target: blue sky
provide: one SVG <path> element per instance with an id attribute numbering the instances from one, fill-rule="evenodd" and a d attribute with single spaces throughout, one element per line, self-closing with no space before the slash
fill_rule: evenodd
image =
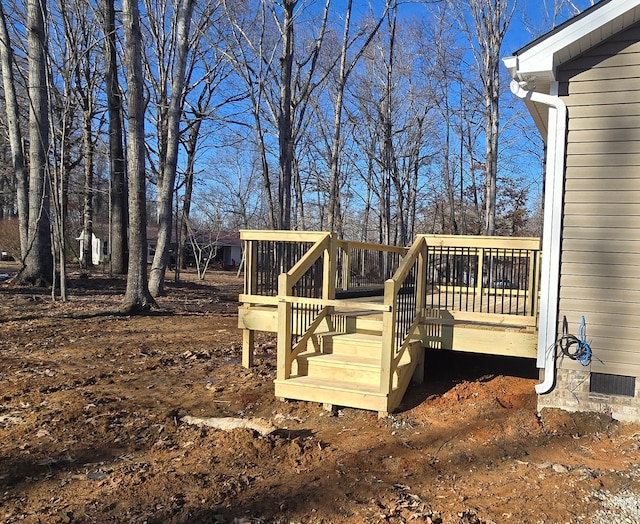
<path id="1" fill-rule="evenodd" d="M 518 0 L 514 17 L 506 36 L 503 48 L 503 56 L 509 56 L 515 51 L 524 46 L 541 34 L 553 28 L 552 14 L 554 3 L 561 0 Z M 576 9 L 582 11 L 591 5 L 591 0 L 573 0 L 565 2 L 564 8 L 555 21 L 556 26 L 568 19 L 571 15 L 576 14 Z"/>
<path id="2" fill-rule="evenodd" d="M 503 51 L 503 56 L 511 55 L 515 51 L 524 46 L 541 34 L 553 28 L 554 23 L 553 16 L 554 5 L 559 4 L 562 8 L 555 21 L 556 26 L 574 14 L 587 8 L 592 4 L 592 0 L 509 0 L 510 7 L 516 2 L 516 9 L 504 42 Z M 436 2 L 432 1 L 408 0 L 401 0 L 401 16 L 416 17 L 428 16 L 428 11 Z"/>

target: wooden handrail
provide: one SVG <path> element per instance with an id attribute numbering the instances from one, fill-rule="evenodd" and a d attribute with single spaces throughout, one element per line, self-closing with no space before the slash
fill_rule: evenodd
<path id="1" fill-rule="evenodd" d="M 431 234 L 418 235 L 424 238 L 430 247 L 449 247 L 472 248 L 483 248 L 517 250 L 541 250 L 541 245 L 540 238 L 536 237 L 510 237 L 488 236 L 454 235 L 431 235 Z"/>
<path id="2" fill-rule="evenodd" d="M 329 306 L 340 307 L 346 309 L 357 309 L 383 312 L 392 310 L 390 306 L 384 304 L 369 302 L 363 302 L 351 300 L 337 299 L 329 299 L 293 296 L 289 295 L 285 296 L 278 296 L 276 298 L 278 302 L 285 302 L 294 304 L 315 305 L 325 307 Z"/>
<path id="3" fill-rule="evenodd" d="M 389 280 L 394 282 L 394 288 L 397 290 L 398 283 L 403 282 L 406 278 L 413 265 L 419 256 L 426 241 L 423 237 L 419 236 L 407 253 L 391 279 Z"/>
<path id="4" fill-rule="evenodd" d="M 426 246 L 426 240 L 422 237 L 418 237 L 402 260 L 393 277 L 385 282 L 384 295 L 384 304 L 391 309 L 383 314 L 382 353 L 380 393 L 389 394 L 392 388 L 393 375 L 404 352 L 409 345 L 402 339 L 398 354 L 396 354 L 396 338 L 401 335 L 397 332 L 397 320 L 398 316 L 397 305 L 398 294 L 415 263 L 419 260 L 422 267 L 425 263 L 425 259 L 421 256 Z M 417 307 L 407 337 L 411 337 L 419 322 L 420 305 L 416 303 Z M 418 275 L 422 274 L 424 268 L 420 267 L 418 271 Z M 418 287 L 418 281 L 414 284 Z"/>
<path id="5" fill-rule="evenodd" d="M 381 244 L 369 243 L 359 241 L 337 240 L 337 246 L 343 249 L 368 249 L 378 251 L 396 253 L 404 254 L 410 249 L 406 247 L 385 245 Z"/>
<path id="6" fill-rule="evenodd" d="M 315 242 L 320 238 L 329 234 L 328 232 L 286 231 L 288 230 L 240 230 L 240 239 L 250 241 L 260 240 L 271 241 L 304 242 Z"/>
<path id="7" fill-rule="evenodd" d="M 294 285 L 312 266 L 326 249 L 331 236 L 331 234 L 327 233 L 319 239 L 287 273 L 290 285 Z"/>

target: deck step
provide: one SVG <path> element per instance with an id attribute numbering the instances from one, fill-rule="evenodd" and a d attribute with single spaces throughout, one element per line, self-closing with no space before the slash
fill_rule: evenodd
<path id="1" fill-rule="evenodd" d="M 334 354 L 358 356 L 375 358 L 379 361 L 381 357 L 382 343 L 382 336 L 379 334 L 352 333 L 346 334 L 334 335 L 325 341 L 327 351 Z"/>
<path id="2" fill-rule="evenodd" d="M 387 396 L 379 393 L 379 385 L 355 384 L 349 381 L 308 376 L 298 376 L 283 380 L 275 380 L 275 397 L 314 402 L 337 406 L 358 408 L 382 412 L 387 412 Z"/>
<path id="3" fill-rule="evenodd" d="M 306 357 L 307 363 L 307 376 L 328 380 L 340 377 L 345 381 L 361 384 L 372 384 L 378 386 L 380 383 L 380 376 L 381 370 L 380 359 L 356 355 L 330 354 L 316 354 Z M 298 370 L 303 371 L 304 367 L 301 365 Z"/>
<path id="4" fill-rule="evenodd" d="M 354 311 L 352 310 L 347 313 L 341 312 L 334 313 L 333 320 L 334 325 L 344 333 L 366 333 L 377 334 L 381 333 L 383 324 L 382 321 L 382 313 L 375 311 Z"/>

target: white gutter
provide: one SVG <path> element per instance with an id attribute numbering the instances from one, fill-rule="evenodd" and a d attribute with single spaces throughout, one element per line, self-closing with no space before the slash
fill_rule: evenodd
<path id="1" fill-rule="evenodd" d="M 542 255 L 537 366 L 544 369 L 544 380 L 535 386 L 537 395 L 550 392 L 555 383 L 556 341 L 558 320 L 560 254 L 566 142 L 567 120 L 567 107 L 558 94 L 558 82 L 551 82 L 551 94 L 547 94 L 525 90 L 526 83 L 522 84 L 516 80 L 511 80 L 511 91 L 518 97 L 551 107 L 548 127 L 544 206 L 544 227 L 542 241 Z"/>

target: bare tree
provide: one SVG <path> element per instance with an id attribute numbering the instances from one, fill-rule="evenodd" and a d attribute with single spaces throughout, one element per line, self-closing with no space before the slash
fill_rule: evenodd
<path id="1" fill-rule="evenodd" d="M 469 28 L 463 15 L 459 17 L 473 48 L 484 97 L 485 141 L 486 145 L 485 158 L 485 218 L 484 235 L 492 235 L 496 234 L 496 190 L 499 135 L 500 73 L 500 56 L 503 40 L 515 10 L 516 0 L 464 0 L 474 26 Z"/>
<path id="2" fill-rule="evenodd" d="M 541 34 L 554 28 L 568 18 L 577 15 L 583 10 L 588 7 L 594 5 L 596 0 L 542 0 L 536 3 L 536 8 L 535 16 L 529 17 L 523 17 L 523 22 L 528 31 L 533 37 L 537 37 Z"/>
<path id="3" fill-rule="evenodd" d="M 218 253 L 218 242 L 220 235 L 220 228 L 210 226 L 204 229 L 197 231 L 188 220 L 187 225 L 189 243 L 191 247 L 198 277 L 201 280 L 203 280 L 211 263 L 216 257 Z"/>
<path id="4" fill-rule="evenodd" d="M 68 190 L 73 168 L 82 167 L 82 251 L 80 255 L 81 264 L 86 267 L 92 264 L 92 244 L 94 220 L 94 203 L 98 194 L 95 190 L 95 152 L 101 129 L 100 108 L 98 104 L 98 91 L 103 85 L 101 43 L 99 27 L 92 8 L 81 0 L 59 0 L 59 23 L 52 28 L 52 37 L 57 35 L 56 47 L 60 56 L 51 58 L 52 67 L 61 81 L 52 83 L 62 86 L 63 91 L 56 99 L 59 106 L 56 126 L 52 126 L 52 136 L 60 135 L 57 147 L 60 151 L 61 165 L 56 166 L 59 170 L 53 201 L 56 206 L 56 227 L 61 263 L 67 252 L 61 247 L 65 242 L 65 233 L 69 195 Z M 59 270 L 65 271 L 62 262 Z"/>
<path id="5" fill-rule="evenodd" d="M 267 91 L 269 74 L 273 67 L 273 53 L 272 48 L 275 44 L 271 43 L 267 26 L 268 17 L 265 8 L 260 9 L 256 15 L 249 4 L 224 0 L 223 4 L 226 18 L 229 22 L 230 28 L 228 36 L 227 54 L 243 87 L 250 105 L 250 111 L 254 135 L 254 143 L 260 159 L 263 193 L 267 206 L 267 222 L 269 228 L 277 228 L 278 213 L 274 199 L 265 126 L 263 122 L 263 106 Z"/>
<path id="6" fill-rule="evenodd" d="M 47 55 L 47 33 L 45 24 L 47 9 L 47 4 L 41 0 L 29 0 L 27 6 L 27 32 L 29 75 L 28 81 L 29 107 L 29 195 L 28 245 L 24 258 L 24 267 L 19 277 L 22 281 L 42 285 L 49 285 L 53 280 L 53 262 L 50 233 L 50 198 L 48 184 L 49 113 L 46 65 Z"/>
<path id="7" fill-rule="evenodd" d="M 354 102 L 349 104 L 348 114 L 354 130 L 353 137 L 367 162 L 367 169 L 355 169 L 368 187 L 365 217 L 369 212 L 376 213 L 379 224 L 379 242 L 405 244 L 411 240 L 415 227 L 419 192 L 430 161 L 433 139 L 429 140 L 434 101 L 428 75 L 430 55 L 422 49 L 425 45 L 417 27 L 399 24 L 391 11 L 385 31 L 376 36 L 375 44 L 367 53 L 350 89 L 354 96 Z M 373 197 L 369 204 L 369 196 Z"/>
<path id="8" fill-rule="evenodd" d="M 17 98 L 13 69 L 13 51 L 8 31 L 3 2 L 0 2 L 0 64 L 2 68 L 4 95 L 4 103 L 7 116 L 7 126 L 11 151 L 12 167 L 16 181 L 18 217 L 19 223 L 21 257 L 22 261 L 26 255 L 28 247 L 29 210 L 27 169 L 25 161 L 20 123 L 19 106 Z"/>
<path id="9" fill-rule="evenodd" d="M 134 313 L 148 310 L 155 302 L 148 290 L 147 269 L 146 194 L 144 117 L 145 112 L 143 94 L 144 84 L 142 61 L 142 41 L 138 0 L 123 0 L 123 18 L 125 41 L 125 62 L 127 74 L 128 102 L 128 162 L 127 166 L 129 186 L 129 256 L 126 291 L 121 310 L 128 313 Z"/>
<path id="10" fill-rule="evenodd" d="M 353 37 L 350 35 L 351 27 L 352 0 L 348 0 L 344 19 L 342 43 L 340 50 L 340 61 L 336 77 L 335 96 L 333 108 L 333 129 L 331 140 L 329 163 L 330 177 L 329 204 L 329 227 L 331 231 L 337 231 L 341 236 L 342 228 L 340 217 L 339 178 L 339 158 L 341 147 L 341 143 L 344 97 L 347 82 L 354 68 L 368 46 L 377 33 L 387 15 L 390 8 L 395 8 L 397 1 L 387 0 L 383 12 L 371 29 L 364 28 Z M 354 42 L 364 36 L 364 41 L 349 60 L 347 54 Z M 395 17 L 395 9 L 391 16 Z"/>
<path id="11" fill-rule="evenodd" d="M 201 129 L 208 110 L 209 103 L 214 92 L 211 82 L 206 82 L 205 88 L 201 90 L 200 95 L 191 109 L 192 116 L 189 120 L 184 141 L 186 156 L 186 164 L 184 176 L 184 189 L 182 207 L 180 211 L 175 278 L 176 282 L 179 281 L 181 270 L 185 264 L 185 250 L 188 237 L 188 225 L 190 216 L 195 178 L 195 169 L 196 157 L 201 137 Z"/>
<path id="12" fill-rule="evenodd" d="M 319 61 L 327 28 L 330 0 L 325 0 L 320 20 L 313 19 L 314 34 L 301 44 L 296 44 L 295 39 L 304 7 L 298 0 L 281 0 L 274 2 L 260 0 L 259 23 L 247 26 L 241 25 L 238 6 L 230 7 L 228 1 L 226 11 L 234 28 L 233 37 L 239 46 L 230 55 L 242 77 L 254 106 L 252 110 L 263 156 L 263 178 L 266 187 L 270 187 L 266 141 L 266 123 L 272 126 L 277 137 L 278 182 L 277 197 L 272 215 L 275 227 L 282 229 L 292 229 L 292 199 L 296 162 L 296 142 L 302 135 L 303 126 L 307 124 L 306 113 L 309 107 L 310 96 L 324 81 L 330 69 L 324 69 L 318 74 Z M 255 12 L 249 11 L 247 18 L 256 19 Z M 279 56 L 278 65 L 275 64 L 275 55 Z M 256 91 L 252 85 L 260 86 Z M 253 43 L 255 35 L 258 44 Z M 248 4 L 247 10 L 253 8 Z"/>
<path id="13" fill-rule="evenodd" d="M 166 130 L 166 136 L 160 137 L 164 145 L 161 155 L 162 159 L 158 183 L 158 218 L 159 225 L 157 246 L 150 274 L 149 286 L 152 296 L 161 296 L 164 292 L 164 280 L 169 254 L 169 245 L 171 236 L 173 209 L 173 197 L 177 166 L 179 142 L 179 127 L 184 99 L 185 73 L 189 48 L 189 29 L 195 0 L 180 0 L 176 6 L 176 61 L 171 78 L 171 93 L 167 115 L 166 125 L 161 126 L 162 131 Z"/>
<path id="14" fill-rule="evenodd" d="M 105 78 L 108 115 L 109 166 L 110 170 L 110 235 L 110 271 L 114 274 L 124 274 L 127 268 L 128 260 L 127 226 L 128 222 L 126 167 L 123 137 L 124 128 L 122 119 L 123 109 L 122 96 L 118 78 L 116 43 L 115 11 L 114 0 L 104 0 L 103 7 L 103 14 L 105 66 Z"/>

